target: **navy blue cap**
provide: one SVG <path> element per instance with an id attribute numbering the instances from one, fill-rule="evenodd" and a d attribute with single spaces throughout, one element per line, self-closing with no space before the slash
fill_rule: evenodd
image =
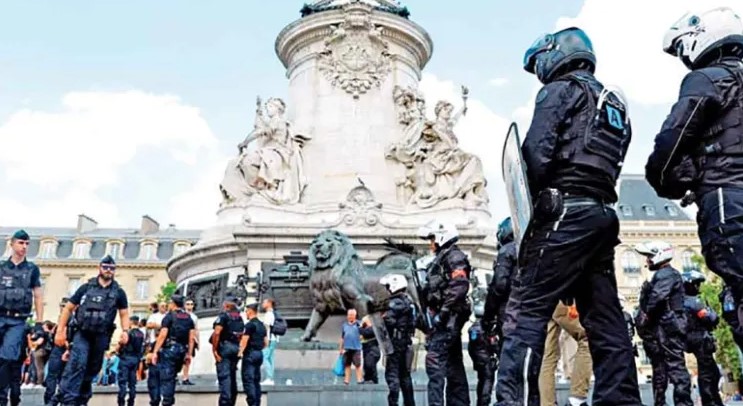
<path id="1" fill-rule="evenodd" d="M 115 261 L 111 255 L 106 255 L 101 259 L 100 264 L 109 264 L 114 265 L 116 264 Z"/>
<path id="2" fill-rule="evenodd" d="M 256 302 L 257 303 L 252 303 L 245 306 L 246 309 L 250 309 L 256 312 L 257 314 L 258 310 L 258 303 Z"/>
<path id="3" fill-rule="evenodd" d="M 12 239 L 17 240 L 22 240 L 26 241 L 30 240 L 30 237 L 26 231 L 21 229 L 17 231 L 13 234 Z"/>

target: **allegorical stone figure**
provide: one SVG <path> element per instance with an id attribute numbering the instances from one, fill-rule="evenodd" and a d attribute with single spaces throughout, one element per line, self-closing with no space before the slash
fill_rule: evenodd
<path id="1" fill-rule="evenodd" d="M 442 201 L 452 199 L 462 199 L 475 206 L 487 204 L 488 199 L 485 189 L 486 183 L 481 161 L 477 156 L 463 151 L 458 144 L 458 140 L 453 130 L 460 117 L 467 113 L 466 105 L 459 111 L 454 114 L 454 106 L 446 101 L 439 101 L 435 108 L 436 119 L 432 121 L 425 119 L 425 100 L 418 90 L 396 86 L 393 96 L 399 111 L 399 121 L 404 127 L 402 139 L 390 145 L 386 153 L 386 158 L 399 162 L 406 168 L 405 176 L 397 181 L 403 199 L 408 203 L 423 208 L 432 207 Z M 467 90 L 463 87 L 463 97 L 466 101 Z"/>
<path id="2" fill-rule="evenodd" d="M 303 192 L 308 183 L 304 171 L 302 148 L 304 143 L 310 137 L 292 133 L 290 124 L 285 117 L 286 105 L 281 98 L 270 98 L 265 104 L 265 115 L 261 105 L 261 101 L 258 97 L 254 129 L 238 146 L 239 156 L 229 161 L 220 188 L 226 203 L 239 201 L 257 194 L 274 204 L 294 204 L 299 202 Z M 252 149 L 248 148 L 255 140 L 257 145 Z"/>

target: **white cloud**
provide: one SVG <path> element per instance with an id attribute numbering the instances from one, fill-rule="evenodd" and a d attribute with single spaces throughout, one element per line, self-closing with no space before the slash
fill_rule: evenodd
<path id="1" fill-rule="evenodd" d="M 496 87 L 500 87 L 504 86 L 509 83 L 509 79 L 502 77 L 497 77 L 499 78 L 494 78 L 492 79 L 488 82 L 490 86 Z"/>
<path id="2" fill-rule="evenodd" d="M 0 127 L 0 174 L 4 174 L 0 181 L 19 182 L 39 187 L 47 196 L 39 201 L 17 202 L 6 197 L 0 201 L 0 223 L 35 225 L 69 225 L 76 215 L 85 212 L 106 226 L 121 225 L 119 210 L 127 202 L 112 202 L 102 198 L 99 193 L 103 187 L 126 184 L 127 178 L 119 173 L 122 168 L 144 150 L 158 152 L 157 156 L 178 163 L 184 171 L 178 175 L 186 175 L 189 170 L 198 170 L 196 166 L 205 154 L 216 149 L 219 143 L 197 108 L 185 105 L 176 96 L 151 94 L 138 91 L 120 92 L 71 92 L 62 97 L 62 111 L 39 111 L 24 109 L 13 113 Z M 158 171 L 158 161 L 148 162 L 152 171 Z"/>
<path id="3" fill-rule="evenodd" d="M 709 0 L 702 2 L 698 0 L 628 0 L 622 1 L 586 0 L 581 10 L 575 18 L 562 17 L 558 20 L 555 29 L 561 29 L 573 26 L 581 27 L 591 38 L 597 57 L 597 75 L 604 83 L 619 86 L 631 101 L 647 105 L 661 105 L 673 102 L 677 96 L 681 79 L 688 71 L 680 61 L 663 52 L 661 48 L 663 36 L 669 27 L 674 23 L 687 11 L 698 12 L 721 6 L 726 6 L 742 11 L 741 0 Z"/>
<path id="4" fill-rule="evenodd" d="M 169 216 L 179 228 L 203 229 L 214 225 L 216 221 L 216 212 L 222 199 L 219 186 L 225 171 L 229 157 L 214 154 L 201 165 L 202 170 L 194 180 L 191 188 L 171 198 L 169 202 Z"/>
<path id="5" fill-rule="evenodd" d="M 487 189 L 489 194 L 491 211 L 495 222 L 508 214 L 508 205 L 504 194 L 505 188 L 502 178 L 501 159 L 503 145 L 510 121 L 498 115 L 476 98 L 476 94 L 470 93 L 470 97 L 467 102 L 468 110 L 467 115 L 461 118 L 454 130 L 463 150 L 476 155 L 481 159 L 488 184 Z M 461 87 L 453 82 L 439 79 L 435 75 L 424 73 L 419 86 L 425 96 L 429 116 L 433 118 L 433 109 L 437 101 L 446 100 L 452 103 L 458 108 L 462 106 Z"/>

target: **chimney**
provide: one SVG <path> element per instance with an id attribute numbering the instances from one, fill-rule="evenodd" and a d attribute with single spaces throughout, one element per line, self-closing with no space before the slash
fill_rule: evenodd
<path id="1" fill-rule="evenodd" d="M 80 234 L 89 233 L 87 232 L 93 231 L 97 228 L 98 224 L 95 220 L 88 216 L 84 214 L 79 214 L 78 216 L 77 229 L 77 233 Z"/>
<path id="2" fill-rule="evenodd" d="M 155 233 L 159 231 L 159 223 L 149 216 L 145 214 L 142 218 L 140 232 L 142 234 L 150 234 Z"/>

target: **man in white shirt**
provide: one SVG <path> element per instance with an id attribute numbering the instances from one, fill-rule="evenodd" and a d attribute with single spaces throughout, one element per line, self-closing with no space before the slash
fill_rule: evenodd
<path id="1" fill-rule="evenodd" d="M 275 321 L 274 306 L 275 303 L 273 299 L 268 298 L 263 301 L 262 306 L 264 311 L 263 322 L 269 335 L 269 345 L 263 349 L 263 365 L 265 369 L 265 373 L 266 379 L 260 385 L 274 385 L 274 371 L 275 367 L 274 360 L 275 349 L 278 341 L 278 337 L 272 333 L 272 327 Z"/>
<path id="2" fill-rule="evenodd" d="M 148 341 L 147 339 L 148 345 L 154 345 L 160 330 L 161 324 L 163 319 L 167 313 L 168 307 L 166 303 L 159 303 L 159 311 L 151 314 L 147 320 L 147 329 L 149 330 Z"/>
<path id="3" fill-rule="evenodd" d="M 194 348 L 191 359 L 195 358 L 195 353 L 199 347 L 198 319 L 198 317 L 194 314 L 195 306 L 193 299 L 188 299 L 185 303 L 185 310 L 190 316 L 193 321 L 196 330 L 195 343 Z M 186 385 L 193 385 L 193 383 L 189 380 L 190 362 L 186 362 L 183 366 L 182 373 L 182 380 L 181 384 Z"/>

